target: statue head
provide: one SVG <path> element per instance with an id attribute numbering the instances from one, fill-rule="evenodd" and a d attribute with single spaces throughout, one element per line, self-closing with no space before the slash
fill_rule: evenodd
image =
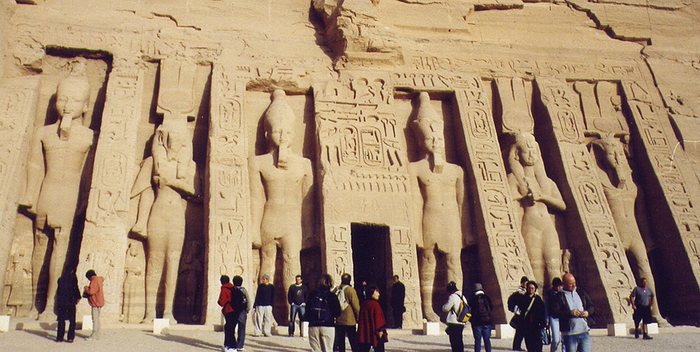
<path id="1" fill-rule="evenodd" d="M 523 166 L 535 166 L 540 159 L 540 154 L 539 145 L 532 134 L 526 133 L 520 133 L 515 136 L 515 141 L 512 147 L 515 151 L 513 157 Z"/>
<path id="2" fill-rule="evenodd" d="M 73 61 L 70 74 L 60 82 L 57 87 L 55 106 L 62 120 L 83 118 L 84 113 L 88 111 L 88 106 L 90 95 L 90 88 L 86 73 L 86 63 L 84 59 L 80 58 Z"/>
<path id="3" fill-rule="evenodd" d="M 430 98 L 427 92 L 421 92 L 419 96 L 419 102 L 418 111 L 416 119 L 413 123 L 414 130 L 416 138 L 424 151 L 429 154 L 434 154 L 444 155 L 444 137 L 443 133 L 444 127 L 444 123 L 432 106 L 430 102 Z"/>
<path id="4" fill-rule="evenodd" d="M 622 144 L 619 140 L 614 137 L 609 136 L 593 142 L 593 145 L 599 147 L 600 152 L 603 154 L 608 165 L 615 169 L 619 168 L 621 166 L 625 165 L 626 156 L 624 148 Z"/>
<path id="5" fill-rule="evenodd" d="M 166 119 L 156 130 L 155 135 L 155 139 L 153 144 L 153 148 L 162 148 L 166 153 L 168 160 L 179 160 L 181 152 L 191 145 L 189 134 L 185 121 L 171 121 Z M 183 155 L 183 157 L 187 157 L 187 155 Z"/>
<path id="6" fill-rule="evenodd" d="M 294 124 L 295 116 L 291 108 L 286 101 L 286 95 L 284 91 L 280 89 L 276 89 L 272 94 L 272 101 L 264 114 L 264 126 L 266 137 L 274 147 L 288 148 L 293 140 L 294 134 Z"/>

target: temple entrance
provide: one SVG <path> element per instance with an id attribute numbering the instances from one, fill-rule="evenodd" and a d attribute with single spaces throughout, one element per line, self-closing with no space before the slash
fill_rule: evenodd
<path id="1" fill-rule="evenodd" d="M 361 295 L 360 290 L 362 289 L 361 284 L 363 280 L 367 282 L 368 286 L 375 285 L 380 289 L 380 303 L 385 313 L 388 312 L 389 290 L 391 286 L 392 270 L 389 236 L 389 229 L 387 226 L 360 224 L 352 223 L 351 226 L 351 235 L 352 255 L 354 271 L 353 274 L 354 287 L 358 290 L 358 295 Z"/>

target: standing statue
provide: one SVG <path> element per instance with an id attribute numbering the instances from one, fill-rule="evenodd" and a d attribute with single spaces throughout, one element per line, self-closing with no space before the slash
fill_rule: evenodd
<path id="1" fill-rule="evenodd" d="M 301 274 L 300 252 L 302 248 L 302 235 L 313 232 L 313 221 L 312 196 L 313 178 L 311 161 L 293 153 L 290 147 L 294 134 L 294 113 L 286 101 L 285 91 L 277 89 L 272 93 L 272 102 L 263 116 L 265 133 L 271 149 L 268 153 L 251 158 L 250 163 L 252 229 L 253 246 L 261 248 L 261 261 L 260 276 L 267 274 L 274 279 L 277 248 L 281 248 L 283 260 L 282 287 L 288 287 L 294 283 L 295 275 Z"/>
<path id="2" fill-rule="evenodd" d="M 146 312 L 144 321 L 151 322 L 156 316 L 156 304 L 162 282 L 165 295 L 163 317 L 174 322 L 173 309 L 180 260 L 185 238 L 187 196 L 195 196 L 197 183 L 196 164 L 192 159 L 193 155 L 191 138 L 185 120 L 165 119 L 156 130 L 152 146 L 152 156 L 144 160 L 132 190 L 132 194 L 141 194 L 136 222 L 132 231 L 146 238 Z M 147 219 L 146 232 L 140 225 L 144 223 L 143 218 Z M 146 203 L 153 199 L 151 207 Z"/>
<path id="3" fill-rule="evenodd" d="M 55 106 L 60 119 L 55 123 L 39 128 L 34 135 L 30 151 L 26 189 L 18 205 L 25 207 L 36 216 L 34 223 L 34 247 L 32 255 L 32 285 L 35 297 L 32 312 L 38 309 L 36 299 L 39 287 L 46 287 L 44 283 L 39 282 L 41 273 L 48 267 L 48 287 L 44 312 L 53 312 L 54 298 L 57 287 L 57 281 L 64 271 L 73 226 L 76 214 L 85 212 L 84 205 L 79 199 L 82 175 L 86 160 L 94 142 L 95 134 L 90 128 L 83 126 L 84 115 L 88 110 L 90 88 L 86 74 L 86 62 L 82 60 L 74 60 L 70 75 L 59 83 L 57 88 Z"/>
<path id="4" fill-rule="evenodd" d="M 652 290 L 656 292 L 655 283 L 645 245 L 640 228 L 648 232 L 645 215 L 637 217 L 637 206 L 643 207 L 643 202 L 638 202 L 638 189 L 632 178 L 632 170 L 628 162 L 622 142 L 616 138 L 611 136 L 593 142 L 593 146 L 598 148 L 594 154 L 599 167 L 599 173 L 606 197 L 609 205 L 624 249 L 627 255 L 633 258 L 636 264 L 632 267 L 638 279 L 645 278 Z M 652 306 L 652 314 L 660 323 L 665 321 L 660 315 L 656 298 Z M 640 214 L 646 214 L 643 208 Z"/>
<path id="5" fill-rule="evenodd" d="M 447 281 L 453 281 L 461 288 L 463 277 L 460 258 L 465 234 L 468 244 L 472 242 L 470 231 L 463 231 L 468 213 L 462 210 L 465 198 L 464 173 L 460 166 L 445 161 L 445 149 L 443 132 L 444 124 L 430 104 L 430 99 L 427 93 L 423 92 L 419 96 L 419 105 L 417 117 L 413 124 L 416 139 L 425 155 L 421 160 L 409 164 L 410 177 L 413 183 L 414 227 L 418 233 L 416 240 L 419 251 L 419 271 L 423 313 L 428 321 L 439 321 L 439 316 L 433 311 L 432 300 L 436 266 L 436 251 L 446 256 L 447 268 Z M 444 288 L 446 282 L 438 286 Z"/>
<path id="6" fill-rule="evenodd" d="M 133 242 L 128 245 L 125 261 L 125 275 L 123 284 L 122 299 L 121 321 L 125 323 L 130 323 L 137 319 L 138 323 L 143 318 L 142 314 L 136 318 L 134 312 L 136 306 L 143 303 L 142 298 L 140 301 L 139 296 L 143 298 L 144 279 L 142 266 L 144 261 L 139 255 L 139 247 Z"/>
<path id="7" fill-rule="evenodd" d="M 531 133 L 520 133 L 515 136 L 515 143 L 511 146 L 508 156 L 508 160 L 511 172 L 507 175 L 513 199 L 519 203 L 523 211 L 521 229 L 524 240 L 536 281 L 544 283 L 549 282 L 556 277 L 561 277 L 562 263 L 562 253 L 559 240 L 554 221 L 548 210 L 566 211 L 566 206 L 556 184 L 547 175 L 541 157 L 539 145 Z"/>

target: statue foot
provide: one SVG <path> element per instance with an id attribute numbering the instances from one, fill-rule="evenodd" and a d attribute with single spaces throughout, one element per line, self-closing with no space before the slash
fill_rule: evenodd
<path id="1" fill-rule="evenodd" d="M 440 318 L 436 313 L 431 310 L 429 311 L 425 311 L 424 313 L 425 317 L 428 322 L 439 322 L 440 320 Z"/>
<path id="2" fill-rule="evenodd" d="M 171 325 L 177 325 L 178 323 L 176 319 L 174 317 L 172 313 L 168 313 L 163 315 L 163 319 L 169 319 L 170 326 Z"/>
<path id="3" fill-rule="evenodd" d="M 664 318 L 660 316 L 654 316 L 653 318 L 656 320 L 660 328 L 661 327 L 671 327 L 672 325 Z"/>
<path id="4" fill-rule="evenodd" d="M 152 324 L 154 320 L 154 316 L 147 315 L 141 322 L 141 324 Z"/>

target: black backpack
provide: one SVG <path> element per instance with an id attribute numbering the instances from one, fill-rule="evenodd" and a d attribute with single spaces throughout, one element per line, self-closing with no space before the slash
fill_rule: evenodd
<path id="1" fill-rule="evenodd" d="M 306 305 L 305 320 L 311 323 L 334 324 L 334 319 L 328 298 L 319 293 L 316 293 L 309 298 Z"/>
<path id="2" fill-rule="evenodd" d="M 491 320 L 490 314 L 491 310 L 491 307 L 488 301 L 484 295 L 477 295 L 476 306 L 477 313 L 478 317 L 481 322 L 490 322 Z"/>
<path id="3" fill-rule="evenodd" d="M 246 311 L 247 307 L 247 299 L 245 294 L 243 293 L 242 288 L 233 286 L 235 287 L 229 289 L 231 292 L 231 299 L 230 303 L 235 312 L 239 312 Z"/>

